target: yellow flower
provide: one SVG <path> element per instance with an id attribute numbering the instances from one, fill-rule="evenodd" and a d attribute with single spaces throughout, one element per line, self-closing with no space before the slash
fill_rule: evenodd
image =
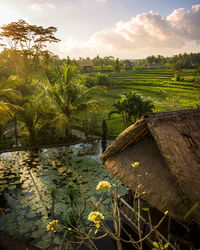
<path id="1" fill-rule="evenodd" d="M 58 221 L 56 220 L 54 220 L 48 224 L 47 227 L 47 231 L 51 231 L 49 230 L 54 231 L 55 231 L 55 227 L 58 225 Z"/>
<path id="2" fill-rule="evenodd" d="M 92 212 L 91 212 L 88 217 L 88 220 L 93 222 L 95 223 L 95 227 L 97 228 L 95 232 L 96 235 L 97 232 L 100 227 L 100 222 L 103 218 L 104 220 L 104 217 L 100 212 L 96 211 Z"/>
<path id="3" fill-rule="evenodd" d="M 134 168 L 138 167 L 139 163 L 140 162 L 135 162 L 135 163 L 130 165 Z"/>
<path id="4" fill-rule="evenodd" d="M 111 184 L 109 182 L 105 181 L 101 181 L 101 183 L 100 181 L 96 188 L 96 190 L 100 190 L 105 191 L 111 188 Z"/>
<path id="5" fill-rule="evenodd" d="M 89 220 L 96 223 L 96 222 L 102 220 L 100 219 L 104 219 L 104 217 L 100 212 L 96 211 L 92 212 L 91 212 L 88 217 L 88 221 Z"/>
<path id="6" fill-rule="evenodd" d="M 99 228 L 100 227 L 100 223 L 96 223 L 95 227 L 96 225 L 96 228 Z"/>
<path id="7" fill-rule="evenodd" d="M 103 218 L 104 220 L 104 217 L 100 212 L 96 211 L 92 212 L 91 212 L 88 217 L 88 220 L 94 222 L 95 223 L 95 227 L 98 229 L 100 226 L 100 222 Z"/>

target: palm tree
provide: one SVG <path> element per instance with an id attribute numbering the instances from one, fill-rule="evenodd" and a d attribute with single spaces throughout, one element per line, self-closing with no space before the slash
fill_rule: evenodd
<path id="1" fill-rule="evenodd" d="M 11 76 L 7 79 L 2 79 L 0 82 L 0 125 L 4 125 L 7 123 L 10 118 L 15 116 L 16 111 L 23 109 L 17 105 L 13 104 L 13 100 L 18 96 L 18 92 L 12 87 L 14 87 L 13 82 L 14 84 L 13 80 L 14 80 L 12 76 Z"/>
<path id="2" fill-rule="evenodd" d="M 121 68 L 119 61 L 119 58 L 117 58 L 115 62 L 114 69 L 116 72 L 120 72 Z"/>
<path id="3" fill-rule="evenodd" d="M 99 101 L 92 98 L 92 94 L 104 90 L 105 88 L 99 86 L 95 86 L 91 88 L 87 88 L 83 83 L 83 78 L 78 74 L 76 66 L 63 64 L 63 65 L 57 72 L 57 80 L 55 83 L 51 83 L 45 74 L 41 74 L 36 78 L 36 82 L 40 93 L 38 96 L 38 100 L 40 100 L 42 105 L 45 109 L 50 111 L 55 114 L 55 118 L 52 121 L 57 129 L 62 135 L 65 131 L 65 135 L 67 134 L 70 120 L 74 114 L 87 109 L 97 109 L 101 106 Z"/>
<path id="4" fill-rule="evenodd" d="M 182 65 L 179 63 L 173 63 L 169 64 L 169 66 L 171 69 L 173 73 L 175 81 L 179 81 L 182 73 Z"/>
<path id="5" fill-rule="evenodd" d="M 121 95 L 121 99 L 119 100 L 114 104 L 113 105 L 114 109 L 109 113 L 109 118 L 110 118 L 112 114 L 116 113 L 121 115 L 123 120 L 124 126 L 125 128 L 129 126 L 129 125 L 133 123 L 138 119 L 142 117 L 142 115 L 143 115 L 148 112 L 152 112 L 154 108 L 152 101 L 148 100 L 143 100 L 140 96 L 136 94 L 136 92 L 131 91 L 131 92 L 127 94 Z"/>
<path id="6" fill-rule="evenodd" d="M 47 126 L 49 122 L 49 118 L 47 113 L 43 111 L 42 110 L 41 108 L 38 104 L 35 99 L 36 89 L 32 82 L 27 82 L 26 79 L 20 78 L 19 76 L 13 75 L 10 80 L 10 86 L 14 86 L 17 90 L 18 91 L 14 90 L 12 91 L 16 92 L 16 96 L 13 96 L 14 103 L 21 107 L 20 108 L 20 109 L 15 116 L 15 123 L 16 143 L 17 146 L 17 122 L 20 126 L 18 127 L 20 127 L 21 135 L 27 135 L 28 133 L 29 139 L 29 144 L 34 145 L 36 145 L 40 136 L 41 139 L 41 133 Z"/>
<path id="7" fill-rule="evenodd" d="M 28 132 L 29 140 L 29 144 L 36 146 L 40 137 L 41 140 L 45 131 L 45 136 L 47 131 L 46 131 L 50 122 L 48 118 L 40 108 L 38 104 L 35 103 L 32 99 L 28 99 L 23 105 L 24 110 L 19 111 L 19 119 L 22 124 L 21 128 L 22 128 L 24 132 L 22 133 L 26 134 L 26 130 Z M 22 126 L 25 125 L 25 127 Z"/>
<path id="8" fill-rule="evenodd" d="M 111 111 L 110 111 L 109 115 L 109 119 L 110 119 L 112 114 L 120 114 L 122 116 L 123 124 L 125 128 L 128 127 L 127 122 L 126 116 L 126 112 L 125 103 L 120 101 L 121 100 L 117 100 L 116 103 L 115 102 L 112 106 L 115 108 Z"/>

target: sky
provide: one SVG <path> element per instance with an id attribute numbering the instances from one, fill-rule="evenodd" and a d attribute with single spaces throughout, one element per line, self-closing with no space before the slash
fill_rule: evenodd
<path id="1" fill-rule="evenodd" d="M 112 56 L 124 59 L 135 59 L 144 58 L 151 55 L 157 55 L 170 56 L 182 53 L 200 52 L 200 0 L 0 0 L 0 26 L 22 19 L 26 20 L 29 24 L 42 25 L 45 29 L 49 26 L 55 26 L 58 30 L 55 35 L 62 42 L 48 45 L 47 49 L 58 55 L 62 58 L 69 56 L 70 58 L 89 57 L 94 58 L 97 54 L 102 57 Z"/>

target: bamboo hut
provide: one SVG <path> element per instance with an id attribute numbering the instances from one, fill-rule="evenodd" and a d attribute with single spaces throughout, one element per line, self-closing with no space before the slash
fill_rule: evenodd
<path id="1" fill-rule="evenodd" d="M 80 61 L 79 64 L 81 70 L 85 72 L 86 71 L 92 71 L 94 67 L 94 64 L 92 60 L 83 60 L 85 61 Z"/>
<path id="2" fill-rule="evenodd" d="M 168 210 L 170 216 L 179 220 L 184 220 L 184 217 L 191 208 L 200 201 L 200 109 L 194 109 L 190 110 L 186 110 L 167 112 L 149 114 L 129 127 L 117 137 L 115 141 L 103 152 L 102 159 L 110 173 L 135 192 L 138 185 L 141 185 L 141 191 L 146 193 L 142 196 L 151 206 L 163 212 Z M 200 222 L 200 218 L 199 207 L 193 211 L 192 216 L 195 221 Z M 134 162 L 140 162 L 139 167 L 131 167 Z"/>
<path id="3" fill-rule="evenodd" d="M 129 60 L 125 60 L 123 63 L 123 66 L 125 70 L 131 70 L 129 69 L 133 68 L 134 64 Z"/>

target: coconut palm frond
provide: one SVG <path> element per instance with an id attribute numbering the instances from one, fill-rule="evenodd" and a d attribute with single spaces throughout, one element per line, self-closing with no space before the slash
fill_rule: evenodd
<path id="1" fill-rule="evenodd" d="M 2 101 L 7 102 L 12 102 L 12 100 L 15 100 L 19 98 L 20 96 L 19 92 L 16 91 L 16 90 L 9 88 L 5 88 L 7 89 L 0 89 L 0 97 Z"/>
<path id="2" fill-rule="evenodd" d="M 57 109 L 62 110 L 62 105 L 63 103 L 60 95 L 57 93 L 56 86 L 51 84 L 49 81 L 49 80 L 46 75 L 42 73 L 37 76 L 34 81 L 39 89 L 40 90 L 40 94 L 34 99 L 37 101 L 42 105 L 44 104 L 46 107 L 50 107 L 50 109 Z"/>
<path id="3" fill-rule="evenodd" d="M 0 125 L 3 125 L 7 123 L 10 118 L 15 116 L 16 111 L 20 110 L 24 109 L 23 108 L 13 104 L 2 102 L 4 101 L 0 101 Z"/>
<path id="4" fill-rule="evenodd" d="M 67 86 L 75 76 L 76 74 L 76 69 L 77 67 L 73 65 L 68 65 L 68 66 L 64 63 L 61 69 L 61 72 L 63 76 L 63 81 Z"/>
<path id="5" fill-rule="evenodd" d="M 98 95 L 103 94 L 107 92 L 107 87 L 103 86 L 96 85 L 92 87 L 87 89 L 84 93 L 84 96 L 86 96 L 98 94 Z"/>
<path id="6" fill-rule="evenodd" d="M 101 110 L 102 106 L 99 100 L 93 99 L 94 94 L 99 93 L 105 92 L 105 87 L 97 86 L 93 87 L 89 89 L 83 84 L 81 76 L 76 73 L 76 67 L 71 65 L 67 65 L 63 64 L 59 71 L 58 78 L 53 84 L 49 81 L 47 76 L 41 73 L 35 80 L 36 84 L 40 91 L 40 95 L 37 96 L 39 103 L 42 99 L 44 100 L 42 104 L 47 110 L 51 109 L 55 115 L 54 121 L 57 127 L 60 132 L 62 127 L 64 130 L 68 124 L 73 112 L 79 113 L 84 110 L 94 111 Z"/>
<path id="7" fill-rule="evenodd" d="M 88 110 L 91 111 L 98 111 L 102 109 L 102 103 L 100 101 L 96 100 L 90 100 L 85 103 Z"/>

